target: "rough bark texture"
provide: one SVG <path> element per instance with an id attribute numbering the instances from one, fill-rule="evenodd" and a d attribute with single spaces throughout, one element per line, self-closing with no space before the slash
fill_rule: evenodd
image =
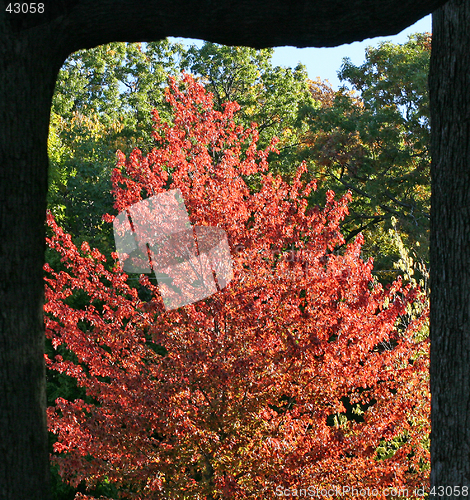
<path id="1" fill-rule="evenodd" d="M 47 175 L 47 140 L 51 100 L 60 58 L 52 65 L 53 47 L 43 39 L 36 39 L 34 30 L 14 37 L 0 37 L 0 140 L 0 499 L 47 499 L 48 455 L 45 410 L 46 404 L 45 391 L 44 338 L 42 300 L 44 287 L 42 270 L 45 246 L 44 218 L 46 205 Z"/>
<path id="2" fill-rule="evenodd" d="M 431 392 L 432 396 L 431 413 L 432 428 L 431 445 L 432 485 L 470 486 L 470 123 L 470 0 L 453 0 L 436 12 L 433 18 L 433 34 L 430 85 L 433 165 L 431 169 L 432 194 L 430 256 L 431 264 Z M 447 495 L 443 498 L 455 498 Z"/>
<path id="3" fill-rule="evenodd" d="M 394 34 L 444 4 L 444 0 L 263 0 L 58 0 L 44 2 L 45 14 L 9 14 L 4 10 L 8 2 L 0 2 L 0 455 L 0 500 L 47 500 L 47 440 L 45 416 L 42 315 L 44 240 L 44 224 L 47 182 L 47 137 L 51 98 L 57 72 L 68 54 L 76 50 L 114 41 L 141 41 L 156 40 L 170 35 L 205 39 L 220 43 L 261 47 L 281 45 L 312 46 L 332 46 L 376 36 Z M 448 324 L 435 336 L 434 353 L 441 349 L 445 357 L 441 364 L 434 362 L 434 386 L 440 406 L 434 406 L 436 429 L 442 428 L 439 411 L 456 425 L 447 435 L 455 441 L 443 450 L 451 450 L 459 460 L 468 460 L 468 451 L 456 448 L 467 436 L 464 425 L 463 390 L 469 351 L 464 349 L 468 304 L 461 300 L 468 295 L 466 280 L 467 249 L 464 228 L 469 206 L 461 188 L 463 181 L 456 176 L 449 180 L 441 175 L 434 182 L 437 204 L 443 203 L 443 215 L 434 213 L 446 231 L 454 231 L 455 243 L 449 243 L 444 232 L 434 236 L 437 245 L 432 272 L 442 268 L 446 274 L 434 280 L 434 289 L 443 285 L 441 295 L 437 295 L 433 320 L 438 325 Z M 441 37 L 455 38 L 456 56 L 444 49 L 444 40 L 438 44 L 447 56 L 447 78 L 454 86 L 447 92 L 436 83 L 439 110 L 451 105 L 453 110 L 444 126 L 434 116 L 436 127 L 448 126 L 443 130 L 442 147 L 455 146 L 455 153 L 436 148 L 436 157 L 446 155 L 446 176 L 463 169 L 466 161 L 464 138 L 468 136 L 468 89 L 452 75 L 452 68 L 463 73 L 458 61 L 468 61 L 458 49 L 464 41 L 464 27 L 468 25 L 468 18 L 460 17 L 455 25 L 451 20 Z M 460 467 L 453 457 L 449 466 L 442 465 L 445 455 L 436 455 L 439 478 L 443 481 L 457 476 L 445 476 L 446 472 Z M 459 204 L 447 208 L 447 193 Z M 442 445 L 443 434 L 437 433 L 435 448 Z M 445 389 L 455 391 L 455 400 L 444 395 Z M 448 9 L 455 9 L 469 2 L 454 3 Z M 446 191 L 439 192 L 439 185 L 447 183 Z M 451 121 L 461 119 L 462 129 Z M 449 332 L 457 339 L 451 346 Z M 460 101 L 452 100 L 458 92 Z"/>
<path id="4" fill-rule="evenodd" d="M 444 0 L 225 0 L 58 0 L 48 3 L 44 16 L 33 15 L 14 18 L 14 30 L 20 30 L 60 19 L 63 32 L 66 37 L 63 42 L 72 51 L 114 41 L 147 41 L 170 36 L 198 38 L 229 45 L 246 45 L 258 48 L 283 45 L 310 46 L 333 46 L 373 37 L 395 34 L 444 4 Z"/>

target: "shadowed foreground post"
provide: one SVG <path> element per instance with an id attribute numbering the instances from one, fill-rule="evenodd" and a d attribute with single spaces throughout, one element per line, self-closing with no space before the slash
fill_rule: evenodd
<path id="1" fill-rule="evenodd" d="M 431 274 L 431 313 L 430 317 L 431 353 L 431 420 L 432 424 L 431 447 L 431 484 L 437 486 L 470 486 L 470 428 L 469 424 L 470 394 L 470 231 L 470 110 L 469 92 L 470 86 L 470 1 L 453 0 L 437 11 L 433 18 L 433 35 L 430 78 L 430 92 L 433 160 L 431 168 L 432 190 L 430 254 Z M 447 488 L 444 498 L 459 498 L 458 488 Z"/>

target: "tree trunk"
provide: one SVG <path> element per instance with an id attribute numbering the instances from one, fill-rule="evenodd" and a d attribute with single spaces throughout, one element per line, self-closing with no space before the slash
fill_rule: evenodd
<path id="1" fill-rule="evenodd" d="M 44 224 L 47 188 L 47 142 L 50 108 L 54 85 L 59 65 L 51 63 L 52 48 L 36 39 L 33 32 L 25 36 L 0 40 L 0 394 L 0 500 L 31 500 L 48 498 L 48 445 L 46 427 L 46 414 L 43 312 L 42 308 L 44 287 L 42 268 L 44 260 L 45 240 Z"/>
<path id="2" fill-rule="evenodd" d="M 431 276 L 431 313 L 430 317 L 431 359 L 431 392 L 432 396 L 431 413 L 432 430 L 431 437 L 431 486 L 470 486 L 470 98 L 470 0 L 452 0 L 433 14 L 433 34 L 430 79 L 430 93 L 433 161 L 431 169 L 432 193 L 430 254 Z M 457 498 L 459 494 L 448 489 L 443 498 Z"/>

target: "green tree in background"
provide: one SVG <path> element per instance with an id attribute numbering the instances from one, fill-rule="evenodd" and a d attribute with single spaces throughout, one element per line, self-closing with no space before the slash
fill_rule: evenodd
<path id="1" fill-rule="evenodd" d="M 183 46 L 164 40 L 145 44 L 113 43 L 90 50 L 79 51 L 68 59 L 59 74 L 53 102 L 49 143 L 50 170 L 49 207 L 60 222 L 80 243 L 85 240 L 103 249 L 107 255 L 114 250 L 109 226 L 101 221 L 102 214 L 112 209 L 110 176 L 115 164 L 114 156 L 117 149 L 129 151 L 137 147 L 147 152 L 151 146 L 151 110 L 157 107 L 164 117 L 167 106 L 163 97 L 169 74 L 180 73 L 179 61 Z"/>
<path id="2" fill-rule="evenodd" d="M 300 135 L 308 130 L 306 124 L 299 119 L 299 110 L 305 106 L 314 106 L 314 101 L 309 90 L 309 82 L 305 66 L 298 64 L 294 69 L 276 66 L 272 64 L 273 49 L 257 50 L 245 47 L 231 47 L 205 42 L 201 48 L 191 46 L 182 62 L 183 68 L 200 77 L 206 88 L 213 93 L 216 106 L 221 110 L 223 102 L 234 101 L 242 106 L 237 118 L 242 126 L 249 127 L 253 121 L 258 124 L 258 130 L 260 134 L 260 147 L 266 147 L 274 135 L 279 138 L 278 148 L 281 154 L 270 157 L 271 169 L 281 171 L 292 171 L 292 166 L 298 159 L 294 148 L 300 143 Z"/>
<path id="3" fill-rule="evenodd" d="M 429 151 L 430 135 L 427 85 L 430 51 L 430 33 L 411 35 L 403 46 L 387 42 L 367 48 L 365 64 L 355 67 L 348 59 L 344 60 L 339 77 L 352 86 L 352 91 L 343 86 L 338 92 L 321 81 L 312 82 L 310 89 L 318 105 L 302 110 L 311 130 L 305 135 L 300 154 L 310 160 L 311 172 L 320 182 L 319 197 L 330 188 L 340 194 L 351 188 L 354 200 L 350 206 L 350 214 L 342 226 L 349 240 L 362 231 L 366 238 L 364 254 L 375 258 L 379 273 L 392 268 L 399 255 L 398 249 L 387 231 L 392 228 L 391 218 L 396 217 L 396 226 L 406 246 L 416 248 L 419 259 L 428 263 L 429 214 L 430 206 Z"/>
<path id="4" fill-rule="evenodd" d="M 392 215 L 397 221 L 396 226 L 406 247 L 416 249 L 417 259 L 428 265 L 429 204 L 429 114 L 427 82 L 430 48 L 430 34 L 415 34 L 403 45 L 388 42 L 367 49 L 365 64 L 356 67 L 346 58 L 339 74 L 352 88 L 335 91 L 326 82 L 308 80 L 305 68 L 299 64 L 295 69 L 272 66 L 273 49 L 256 50 L 244 47 L 228 47 L 207 42 L 199 48 L 194 45 L 186 49 L 182 45 L 165 40 L 146 44 L 115 43 L 72 54 L 62 69 L 57 83 L 52 113 L 49 151 L 51 163 L 50 176 L 49 207 L 63 227 L 75 237 L 78 245 L 86 239 L 109 255 L 114 248 L 110 228 L 100 220 L 103 213 L 112 212 L 109 181 L 116 149 L 128 152 L 137 147 L 147 154 L 152 145 L 150 110 L 157 107 L 163 119 L 172 121 L 162 94 L 170 75 L 178 74 L 183 70 L 194 73 L 212 94 L 219 109 L 224 101 L 236 101 L 242 106 L 235 118 L 244 127 L 256 122 L 260 131 L 260 146 L 265 147 L 272 136 L 278 136 L 280 155 L 270 157 L 271 169 L 288 180 L 292 177 L 292 166 L 305 159 L 309 164 L 309 173 L 319 181 L 319 189 L 312 204 L 323 203 L 326 191 L 331 189 L 340 194 L 352 189 L 354 198 L 342 229 L 348 241 L 361 231 L 365 234 L 364 256 L 374 256 L 378 276 L 385 281 L 395 279 L 397 272 L 392 267 L 400 255 L 395 241 L 389 233 Z M 257 181 L 252 179 L 248 184 L 256 190 Z"/>
<path id="5" fill-rule="evenodd" d="M 153 125 L 147 116 L 153 108 L 168 109 L 164 100 L 163 90 L 167 85 L 168 75 L 180 73 L 180 60 L 184 51 L 182 44 L 162 40 L 158 42 L 150 42 L 145 44 L 116 42 L 72 54 L 67 60 L 60 72 L 57 82 L 52 111 L 69 120 L 77 113 L 89 116 L 96 112 L 103 124 L 110 125 L 117 120 L 122 120 L 124 127 L 119 136 L 128 138 L 135 137 L 137 127 L 137 138 L 147 133 L 148 145 L 152 145 L 152 140 L 144 125 Z M 142 146 L 142 142 L 135 138 L 131 146 Z"/>
<path id="6" fill-rule="evenodd" d="M 110 229 L 101 222 L 101 214 L 112 211 L 112 201 L 110 197 L 110 174 L 114 164 L 114 152 L 118 149 L 128 153 L 137 147 L 145 153 L 152 147 L 151 128 L 151 110 L 156 107 L 164 120 L 172 121 L 162 94 L 169 76 L 178 74 L 183 70 L 189 71 L 200 77 L 221 109 L 223 101 L 237 101 L 242 107 L 236 119 L 247 128 L 253 121 L 259 124 L 261 146 L 265 147 L 273 135 L 279 136 L 281 156 L 273 155 L 274 169 L 288 170 L 297 158 L 295 147 L 299 144 L 301 134 L 307 131 L 306 125 L 298 121 L 299 109 L 307 104 L 313 104 L 305 68 L 301 64 L 294 69 L 274 67 L 271 62 L 273 49 L 259 50 L 243 47 L 229 47 L 206 43 L 199 49 L 195 45 L 185 50 L 181 44 L 163 41 L 144 44 L 115 43 L 72 54 L 60 72 L 53 103 L 49 147 L 51 165 L 50 174 L 49 207 L 59 221 L 77 240 L 77 245 L 85 240 L 104 249 L 106 256 L 113 250 Z"/>

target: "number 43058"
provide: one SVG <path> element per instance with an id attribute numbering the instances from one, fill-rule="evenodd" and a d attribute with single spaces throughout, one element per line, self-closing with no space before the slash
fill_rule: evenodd
<path id="1" fill-rule="evenodd" d="M 25 14 L 30 13 L 32 14 L 37 13 L 44 13 L 45 8 L 43 3 L 9 3 L 5 10 L 10 13 L 14 13 L 16 14 L 21 13 Z"/>

